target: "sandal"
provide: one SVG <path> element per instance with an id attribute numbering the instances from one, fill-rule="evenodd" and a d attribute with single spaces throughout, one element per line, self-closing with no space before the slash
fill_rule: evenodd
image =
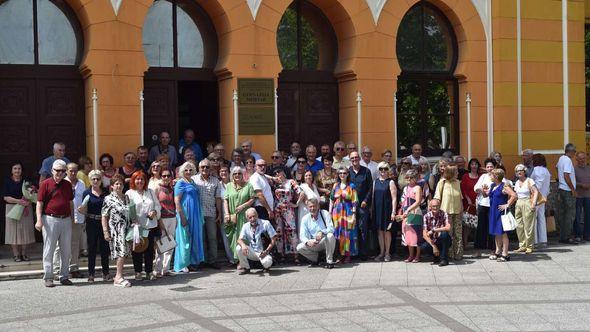
<path id="1" fill-rule="evenodd" d="M 502 255 L 497 258 L 498 263 L 499 262 L 505 262 L 510 261 L 510 257 L 509 255 L 503 256 L 505 255 Z"/>
<path id="2" fill-rule="evenodd" d="M 413 256 L 409 256 L 408 258 L 404 260 L 404 262 L 409 263 L 413 261 L 414 259 L 414 257 Z"/>
<path id="3" fill-rule="evenodd" d="M 127 288 L 131 287 L 131 283 L 126 279 L 122 279 L 117 282 L 118 281 L 114 281 L 113 285 L 116 287 L 122 287 Z"/>
<path id="4" fill-rule="evenodd" d="M 418 257 L 415 258 L 410 262 L 415 263 L 419 263 L 420 262 L 420 258 Z"/>
<path id="5" fill-rule="evenodd" d="M 491 260 L 497 260 L 500 255 L 501 254 L 499 254 L 494 253 L 490 255 L 489 258 Z"/>

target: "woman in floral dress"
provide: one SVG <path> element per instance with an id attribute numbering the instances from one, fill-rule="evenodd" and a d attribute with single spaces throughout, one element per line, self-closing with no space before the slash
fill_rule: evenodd
<path id="1" fill-rule="evenodd" d="M 358 248 L 357 244 L 358 236 L 358 232 L 356 229 L 356 219 L 355 215 L 358 202 L 357 192 L 353 185 L 349 180 L 349 170 L 341 166 L 337 172 L 339 180 L 333 187 L 330 197 L 330 212 L 335 229 L 334 236 L 339 242 L 339 253 L 343 258 L 343 263 L 349 263 L 352 256 L 358 255 Z"/>
<path id="2" fill-rule="evenodd" d="M 296 248 L 298 243 L 297 222 L 295 211 L 297 204 L 293 203 L 294 197 L 299 197 L 300 189 L 295 180 L 287 179 L 283 169 L 277 169 L 274 174 L 279 180 L 275 194 L 275 217 L 277 232 L 280 235 L 277 242 L 277 250 L 283 257 L 288 254 L 293 255 L 294 262 L 298 264 L 299 262 Z"/>
<path id="3" fill-rule="evenodd" d="M 122 287 L 131 287 L 129 281 L 123 278 L 123 269 L 126 257 L 130 256 L 130 249 L 128 244 L 125 239 L 127 230 L 130 225 L 128 204 L 126 197 L 123 193 L 123 189 L 125 182 L 124 176 L 115 173 L 110 180 L 111 192 L 104 200 L 101 213 L 102 217 L 102 226 L 105 240 L 110 244 L 111 259 L 116 260 L 116 274 L 114 280 L 114 285 Z"/>

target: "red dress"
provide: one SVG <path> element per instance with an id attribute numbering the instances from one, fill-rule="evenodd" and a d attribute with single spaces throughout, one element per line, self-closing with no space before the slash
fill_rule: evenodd
<path id="1" fill-rule="evenodd" d="M 479 177 L 472 179 L 469 175 L 469 173 L 465 173 L 462 178 L 460 186 L 463 197 L 463 210 L 473 215 L 476 215 L 475 207 L 476 199 L 477 195 L 474 190 L 474 187 L 477 182 Z M 474 206 L 473 207 L 469 207 L 468 201 L 466 200 L 468 196 Z"/>

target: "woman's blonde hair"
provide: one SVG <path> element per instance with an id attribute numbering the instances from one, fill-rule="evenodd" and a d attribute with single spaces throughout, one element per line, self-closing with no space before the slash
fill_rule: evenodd
<path id="1" fill-rule="evenodd" d="M 451 165 L 453 166 L 446 166 L 443 176 L 443 178 L 447 180 L 448 181 L 456 180 L 458 175 L 458 170 L 457 166 Z"/>
<path id="2" fill-rule="evenodd" d="M 91 179 L 97 177 L 101 179 L 102 181 L 102 177 L 103 173 L 101 170 L 96 169 L 89 171 L 88 178 Z"/>
<path id="3" fill-rule="evenodd" d="M 504 179 L 505 175 L 505 171 L 500 168 L 496 168 L 491 171 L 491 174 L 497 178 L 500 182 Z"/>
<path id="4" fill-rule="evenodd" d="M 191 176 L 195 174 L 196 170 L 195 171 L 195 166 L 192 162 L 188 161 L 184 163 L 179 167 L 179 174 L 181 177 L 184 176 L 184 172 L 186 168 L 190 166 L 191 167 L 193 171 L 191 172 Z"/>

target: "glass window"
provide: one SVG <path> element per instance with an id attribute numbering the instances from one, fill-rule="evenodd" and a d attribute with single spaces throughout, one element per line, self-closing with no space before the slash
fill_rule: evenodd
<path id="1" fill-rule="evenodd" d="M 398 58 L 402 71 L 398 79 L 397 104 L 397 124 L 398 156 L 405 156 L 411 153 L 411 146 L 416 143 L 420 143 L 426 155 L 440 155 L 444 150 L 458 151 L 458 116 L 455 111 L 457 107 L 455 95 L 457 90 L 457 81 L 453 75 L 454 66 L 456 61 L 454 52 L 455 48 L 455 38 L 447 20 L 434 6 L 423 3 L 419 3 L 409 11 L 403 19 L 398 32 L 397 49 Z"/>
<path id="2" fill-rule="evenodd" d="M 199 68 L 203 66 L 204 55 L 203 42 L 199 29 L 193 19 L 179 6 L 177 11 L 178 45 L 178 67 Z"/>
<path id="3" fill-rule="evenodd" d="M 22 0 L 16 1 L 12 1 L 0 2 L 0 64 L 35 64 L 34 47 L 33 9 L 32 0 Z"/>
<path id="4" fill-rule="evenodd" d="M 75 65 L 77 54 L 77 41 L 74 29 L 67 17 L 61 10 L 48 0 L 37 0 L 38 34 L 39 60 L 39 64 L 58 65 Z"/>
<path id="5" fill-rule="evenodd" d="M 149 10 L 146 18 L 142 32 L 143 44 L 144 51 L 149 67 L 174 67 L 173 54 L 173 24 L 172 3 L 165 1 L 156 1 Z"/>

